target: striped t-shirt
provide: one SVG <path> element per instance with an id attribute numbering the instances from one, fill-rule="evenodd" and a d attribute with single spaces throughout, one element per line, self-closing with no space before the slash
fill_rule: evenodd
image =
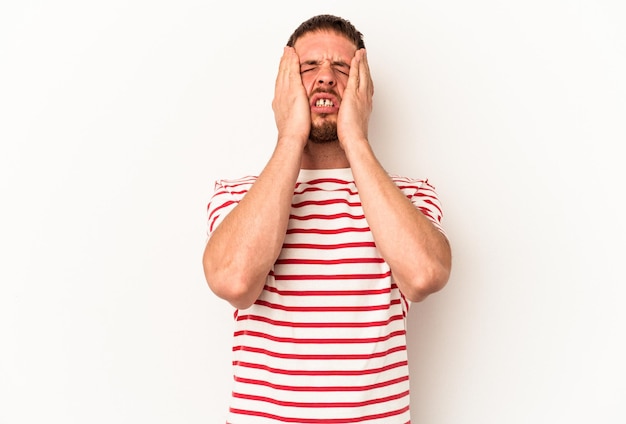
<path id="1" fill-rule="evenodd" d="M 350 169 L 301 170 L 295 187 L 288 229 L 281 253 L 269 274 L 263 292 L 249 309 L 236 311 L 233 351 L 234 383 L 227 422 L 231 424 L 322 423 L 405 424 L 410 422 L 409 401 L 409 374 L 405 332 L 405 322 L 409 305 L 394 282 L 392 273 L 377 249 L 362 209 L 358 192 Z M 208 208 L 209 235 L 244 196 L 255 181 L 255 176 L 218 182 Z M 441 231 L 441 207 L 433 188 L 427 181 L 391 176 L 397 186 Z"/>

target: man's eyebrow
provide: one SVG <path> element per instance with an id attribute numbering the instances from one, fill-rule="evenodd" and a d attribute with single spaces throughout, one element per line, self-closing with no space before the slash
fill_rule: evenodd
<path id="1" fill-rule="evenodd" d="M 334 66 L 338 66 L 348 68 L 350 68 L 350 64 L 347 63 L 342 61 L 336 61 L 332 62 L 333 67 Z"/>
<path id="2" fill-rule="evenodd" d="M 323 62 L 322 61 L 314 60 L 306 60 L 308 61 L 304 61 L 299 65 L 301 66 L 308 65 L 310 66 L 315 65 L 319 65 Z M 349 64 L 343 61 L 334 61 L 330 64 L 333 66 L 338 66 L 347 68 L 351 68 Z"/>

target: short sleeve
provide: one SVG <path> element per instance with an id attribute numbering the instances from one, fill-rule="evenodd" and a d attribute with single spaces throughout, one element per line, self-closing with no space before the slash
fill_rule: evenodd
<path id="1" fill-rule="evenodd" d="M 434 186 L 429 183 L 428 180 L 422 180 L 399 177 L 392 177 L 399 188 L 411 201 L 432 223 L 437 229 L 445 235 L 445 232 L 442 226 L 442 222 L 443 214 L 442 207 Z"/>
<path id="2" fill-rule="evenodd" d="M 207 236 L 209 239 L 211 235 L 224 219 L 238 204 L 248 191 L 257 178 L 255 177 L 245 177 L 237 180 L 219 180 L 215 182 L 214 191 L 207 207 Z"/>

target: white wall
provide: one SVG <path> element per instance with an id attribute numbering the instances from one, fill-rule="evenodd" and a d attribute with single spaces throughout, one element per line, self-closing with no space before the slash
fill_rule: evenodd
<path id="1" fill-rule="evenodd" d="M 626 417 L 625 279 L 622 269 L 625 249 L 623 144 L 626 140 L 626 64 L 625 7 L 617 0 L 444 1 L 434 2 L 292 1 L 236 2 L 117 0 L 98 2 L 63 0 L 56 2 L 4 2 L 0 7 L 0 185 L 2 196 L 0 232 L 0 423 L 223 423 L 228 395 L 232 310 L 205 287 L 200 261 L 205 235 L 205 208 L 215 178 L 258 173 L 272 150 L 276 132 L 270 106 L 281 47 L 297 24 L 316 13 L 334 13 L 348 18 L 365 33 L 376 90 L 371 136 L 376 152 L 389 171 L 431 179 L 445 206 L 444 222 L 455 251 L 453 275 L 446 289 L 412 308 L 410 328 L 413 422 L 422 424 L 625 423 Z"/>

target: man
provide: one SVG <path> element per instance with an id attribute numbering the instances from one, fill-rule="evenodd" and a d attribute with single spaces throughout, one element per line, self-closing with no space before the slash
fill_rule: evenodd
<path id="1" fill-rule="evenodd" d="M 203 258 L 204 271 L 211 290 L 237 308 L 234 338 L 234 383 L 228 423 L 406 423 L 410 422 L 408 369 L 406 349 L 405 320 L 410 303 L 420 301 L 446 284 L 451 269 L 451 249 L 440 225 L 441 209 L 433 188 L 425 181 L 390 176 L 379 164 L 368 142 L 368 123 L 372 107 L 373 87 L 361 34 L 347 20 L 325 14 L 305 21 L 290 38 L 281 59 L 272 104 L 279 136 L 272 156 L 259 176 L 218 182 L 208 209 L 209 238 Z"/>

